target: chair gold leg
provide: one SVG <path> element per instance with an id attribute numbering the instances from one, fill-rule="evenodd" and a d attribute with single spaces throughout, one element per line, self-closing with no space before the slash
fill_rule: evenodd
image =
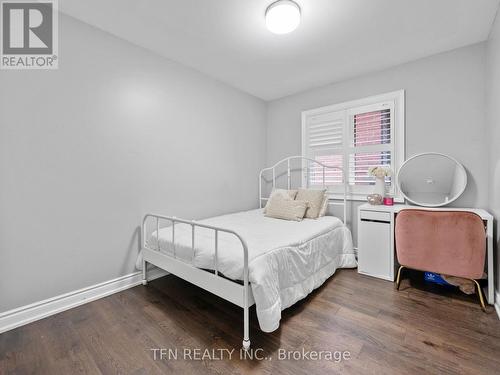
<path id="1" fill-rule="evenodd" d="M 476 280 L 472 279 L 472 280 L 475 284 L 476 285 L 477 293 L 479 296 L 481 307 L 484 312 L 486 312 L 486 310 L 483 295 L 480 285 Z"/>
<path id="2" fill-rule="evenodd" d="M 396 286 L 397 290 L 399 290 L 401 279 L 401 273 L 402 269 L 406 268 L 404 266 L 400 266 L 397 273 Z"/>

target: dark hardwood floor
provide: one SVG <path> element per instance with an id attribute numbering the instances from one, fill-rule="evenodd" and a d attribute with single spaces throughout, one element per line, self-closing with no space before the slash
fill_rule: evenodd
<path id="1" fill-rule="evenodd" d="M 259 331 L 254 308 L 251 315 L 251 340 L 253 349 L 261 348 L 266 360 L 240 360 L 239 353 L 242 337 L 242 309 L 172 276 L 153 281 L 147 287 L 139 286 L 19 328 L 0 335 L 0 374 L 116 374 L 200 373 L 205 374 L 261 373 L 265 374 L 388 373 L 498 373 L 500 369 L 500 324 L 493 307 L 489 306 L 486 314 L 482 312 L 474 297 L 463 296 L 457 292 L 442 290 L 433 291 L 415 281 L 403 280 L 400 292 L 391 283 L 357 274 L 355 270 L 341 270 L 307 298 L 284 311 L 281 326 L 275 333 L 267 334 Z M 280 348 L 289 351 L 348 351 L 351 358 L 337 363 L 333 360 L 279 360 Z M 231 359 L 217 360 L 218 355 L 211 360 L 183 360 L 184 349 L 236 349 Z M 154 348 L 178 349 L 178 360 L 154 359 Z"/>

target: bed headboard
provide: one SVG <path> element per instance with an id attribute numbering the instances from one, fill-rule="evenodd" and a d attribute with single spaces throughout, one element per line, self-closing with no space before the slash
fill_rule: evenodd
<path id="1" fill-rule="evenodd" d="M 336 170 L 341 171 L 343 188 L 343 197 L 341 202 L 336 201 L 336 202 L 330 200 L 329 205 L 338 205 L 343 206 L 343 222 L 346 223 L 347 191 L 348 186 L 347 186 L 345 173 L 342 167 L 329 166 L 313 159 L 301 156 L 290 156 L 279 161 L 271 167 L 268 167 L 261 170 L 259 176 L 259 205 L 262 209 L 263 202 L 266 202 L 270 197 L 263 197 L 263 190 L 262 185 L 265 172 L 272 171 L 272 188 L 281 188 L 292 189 L 292 177 L 291 172 L 300 171 L 301 175 L 304 173 L 305 178 L 301 178 L 301 188 L 303 185 L 304 181 L 308 181 L 309 163 L 319 166 L 322 170 L 322 184 L 323 188 L 327 188 L 326 181 L 326 170 Z M 286 164 L 286 175 L 287 179 L 286 186 L 277 186 L 276 181 L 276 169 L 285 166 Z M 295 167 L 291 168 L 291 160 L 301 160 L 300 167 Z"/>

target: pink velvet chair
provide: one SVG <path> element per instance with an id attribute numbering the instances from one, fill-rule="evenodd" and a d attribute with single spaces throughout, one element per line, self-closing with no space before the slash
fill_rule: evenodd
<path id="1" fill-rule="evenodd" d="M 479 216 L 471 212 L 449 211 L 436 211 L 412 209 L 399 211 L 396 217 L 395 226 L 395 237 L 397 258 L 400 265 L 397 275 L 396 285 L 399 290 L 401 271 L 405 268 L 426 271 L 469 279 L 475 283 L 482 309 L 485 310 L 484 301 L 480 285 L 477 280 L 483 276 L 485 262 L 486 238 L 484 223 Z"/>

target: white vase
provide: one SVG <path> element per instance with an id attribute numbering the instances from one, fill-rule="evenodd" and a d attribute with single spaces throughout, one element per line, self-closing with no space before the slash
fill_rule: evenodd
<path id="1" fill-rule="evenodd" d="M 373 194 L 378 194 L 384 197 L 386 193 L 386 188 L 385 179 L 384 177 L 380 178 L 376 177 L 375 180 L 375 184 Z"/>

